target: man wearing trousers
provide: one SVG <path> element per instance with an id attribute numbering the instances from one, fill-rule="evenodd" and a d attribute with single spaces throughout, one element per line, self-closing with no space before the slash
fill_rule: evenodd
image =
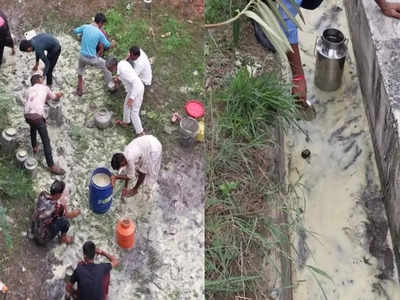
<path id="1" fill-rule="evenodd" d="M 54 163 L 52 155 L 52 151 L 49 138 L 45 119 L 44 118 L 44 106 L 47 100 L 52 99 L 59 100 L 62 96 L 62 92 L 54 93 L 52 92 L 49 87 L 43 84 L 44 78 L 39 74 L 32 75 L 31 82 L 32 86 L 26 91 L 26 101 L 24 109 L 24 116 L 26 121 L 30 126 L 31 142 L 34 154 L 38 152 L 37 139 L 37 132 L 39 132 L 43 145 L 47 164 L 51 173 L 58 175 L 62 175 L 66 172 L 61 168 L 57 167 Z"/>
<path id="2" fill-rule="evenodd" d="M 58 40 L 52 36 L 46 33 L 40 33 L 34 37 L 30 40 L 22 40 L 20 44 L 20 50 L 24 52 L 30 52 L 35 51 L 36 58 L 36 62 L 33 68 L 33 71 L 38 71 L 39 59 L 41 59 L 45 65 L 44 69 L 43 74 L 46 78 L 46 82 L 49 87 L 53 86 L 52 85 L 53 79 L 53 71 L 61 52 L 61 48 L 60 44 Z M 45 51 L 48 51 L 46 56 Z"/>
<path id="3" fill-rule="evenodd" d="M 107 61 L 106 65 L 108 69 L 113 73 L 117 72 L 117 78 L 115 79 L 116 83 L 120 81 L 122 82 L 124 86 L 127 93 L 124 105 L 123 120 L 116 120 L 115 123 L 125 127 L 130 123 L 132 123 L 136 133 L 136 136 L 140 136 L 144 135 L 144 132 L 139 115 L 141 106 L 143 101 L 144 86 L 141 80 L 138 76 L 136 72 L 128 61 L 124 60 L 119 62 L 114 58 L 112 58 Z"/>
<path id="4" fill-rule="evenodd" d="M 110 71 L 106 68 L 104 59 L 98 56 L 96 48 L 100 44 L 106 49 L 114 46 L 114 42 L 110 43 L 106 38 L 101 30 L 103 26 L 106 22 L 106 18 L 103 13 L 98 13 L 95 17 L 94 23 L 90 24 L 86 24 L 76 28 L 73 31 L 74 34 L 82 34 L 80 55 L 79 59 L 78 68 L 78 78 L 77 95 L 80 96 L 83 94 L 83 74 L 86 66 L 89 65 L 94 66 L 102 70 L 104 74 L 105 82 L 108 85 L 112 80 L 112 75 Z"/>

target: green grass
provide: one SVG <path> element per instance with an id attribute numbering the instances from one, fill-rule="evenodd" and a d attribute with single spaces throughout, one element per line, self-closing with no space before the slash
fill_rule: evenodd
<path id="1" fill-rule="evenodd" d="M 214 121 L 209 126 L 208 145 L 206 223 L 206 293 L 207 299 L 233 298 L 234 296 L 251 297 L 265 295 L 265 282 L 277 278 L 269 278 L 263 270 L 268 269 L 273 270 L 277 277 L 281 276 L 281 264 L 277 257 L 281 254 L 291 261 L 291 256 L 281 250 L 290 244 L 286 233 L 295 231 L 299 223 L 297 219 L 283 222 L 280 215 L 284 211 L 295 210 L 296 195 L 290 193 L 283 198 L 278 175 L 267 171 L 273 161 L 266 159 L 266 152 L 279 153 L 279 145 L 276 141 L 275 128 L 282 130 L 295 124 L 295 114 L 296 110 L 293 97 L 288 92 L 289 88 L 282 84 L 276 76 L 264 75 L 254 78 L 250 77 L 247 69 L 242 69 L 226 82 L 225 87 L 210 95 L 208 109 Z"/>
<path id="2" fill-rule="evenodd" d="M 284 128 L 295 123 L 295 115 L 297 111 L 294 98 L 289 92 L 289 88 L 281 83 L 277 77 L 272 74 L 266 74 L 256 77 L 251 77 L 247 69 L 243 67 L 231 80 L 229 86 L 224 92 L 223 99 L 225 110 L 220 123 L 225 133 L 235 139 L 241 139 L 250 140 L 262 138 L 265 132 L 268 132 L 271 126 Z"/>
<path id="3" fill-rule="evenodd" d="M 242 8 L 246 5 L 247 1 L 241 0 L 206 0 L 205 11 L 205 17 L 206 23 L 216 23 L 224 21 L 230 18 L 235 15 L 235 11 Z"/>

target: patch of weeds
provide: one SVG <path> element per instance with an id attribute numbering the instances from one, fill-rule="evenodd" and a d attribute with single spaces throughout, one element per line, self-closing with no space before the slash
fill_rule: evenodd
<path id="1" fill-rule="evenodd" d="M 251 140 L 257 138 L 264 132 L 269 131 L 268 127 L 284 127 L 295 123 L 295 115 L 297 111 L 295 101 L 293 97 L 290 93 L 288 87 L 280 83 L 279 79 L 275 76 L 271 74 L 265 74 L 252 78 L 246 68 L 242 68 L 238 72 L 230 81 L 229 85 L 222 96 L 225 111 L 220 123 L 226 133 L 234 138 L 242 137 L 247 140 Z"/>
<path id="2" fill-rule="evenodd" d="M 10 98 L 11 96 L 5 93 L 4 90 L 0 89 L 0 113 L 2 117 L 0 119 L 0 129 L 2 129 L 6 128 L 9 124 L 9 123 L 7 116 L 7 112 L 9 111 L 11 100 L 10 102 Z"/>
<path id="3" fill-rule="evenodd" d="M 3 242 L 6 247 L 6 249 L 11 250 L 13 247 L 12 239 L 11 237 L 7 219 L 7 211 L 4 207 L 0 206 L 0 226 L 3 237 Z"/>
<path id="4" fill-rule="evenodd" d="M 89 147 L 88 139 L 87 138 L 88 134 L 88 130 L 79 126 L 73 125 L 72 124 L 69 134 L 72 140 L 76 142 L 75 150 L 75 154 L 78 155 L 83 155 L 84 153 Z"/>
<path id="5" fill-rule="evenodd" d="M 169 16 L 166 16 L 161 27 L 161 32 L 166 36 L 161 39 L 161 51 L 162 55 L 166 55 L 175 54 L 179 49 L 183 49 L 189 46 L 192 40 L 191 36 L 186 32 L 183 24 L 173 17 Z"/>
<path id="6" fill-rule="evenodd" d="M 34 194 L 33 191 L 33 185 L 31 176 L 22 169 L 17 168 L 15 164 L 15 159 L 10 155 L 1 154 L 0 159 L 0 192 L 8 197 L 8 198 L 13 199 L 20 201 L 27 198 L 32 198 Z"/>
<path id="7" fill-rule="evenodd" d="M 149 45 L 151 41 L 149 33 L 148 35 L 150 27 L 146 20 L 139 18 L 135 18 L 130 11 L 114 8 L 113 8 L 106 12 L 107 22 L 104 28 L 110 37 L 116 41 L 116 44 L 114 48 L 110 50 L 110 53 L 121 58 L 126 56 L 131 46 L 136 45 L 146 50 L 150 48 Z"/>
<path id="8" fill-rule="evenodd" d="M 230 18 L 235 15 L 236 10 L 244 8 L 248 1 L 240 0 L 231 0 L 227 1 L 227 0 L 223 1 L 219 0 L 206 0 L 205 9 L 205 17 L 206 23 L 216 23 L 224 21 Z"/>

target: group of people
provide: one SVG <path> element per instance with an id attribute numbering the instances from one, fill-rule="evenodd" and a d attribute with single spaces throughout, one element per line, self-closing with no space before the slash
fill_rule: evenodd
<path id="1" fill-rule="evenodd" d="M 137 46 L 133 46 L 129 49 L 129 53 L 123 60 L 119 61 L 115 58 L 109 58 L 107 61 L 101 57 L 104 52 L 115 45 L 115 41 L 109 42 L 104 31 L 103 26 L 107 20 L 103 13 L 97 13 L 93 23 L 83 25 L 74 29 L 73 33 L 81 35 L 81 47 L 77 71 L 78 75 L 77 96 L 83 96 L 83 76 L 86 66 L 93 66 L 103 70 L 106 87 L 115 90 L 122 82 L 127 94 L 125 100 L 123 118 L 114 123 L 127 127 L 132 122 L 136 137 L 127 145 L 122 153 L 116 153 L 112 156 L 111 167 L 118 172 L 111 177 L 111 183 L 114 187 L 117 180 L 124 180 L 124 186 L 121 197 L 130 197 L 135 195 L 143 183 L 152 186 L 157 180 L 161 164 L 162 146 L 156 137 L 144 133 L 139 114 L 145 89 L 151 85 L 152 79 L 151 64 L 145 52 Z M 45 105 L 48 100 L 59 101 L 64 93 L 52 91 L 53 73 L 61 52 L 61 45 L 55 37 L 46 33 L 40 33 L 32 38 L 21 40 L 19 46 L 20 51 L 27 52 L 35 52 L 36 61 L 32 71 L 37 72 L 39 67 L 39 60 L 42 60 L 45 66 L 42 73 L 35 73 L 31 78 L 31 86 L 26 90 L 25 95 L 24 117 L 30 128 L 31 145 L 34 153 L 38 153 L 37 132 L 39 132 L 43 145 L 46 162 L 51 173 L 58 175 L 64 175 L 66 171 L 54 163 L 45 117 Z M 62 243 L 71 244 L 74 237 L 67 235 L 70 225 L 69 220 L 80 215 L 80 209 L 68 210 L 68 193 L 64 181 L 55 180 L 50 187 L 50 192 L 43 191 L 39 195 L 32 218 L 31 229 L 34 239 L 39 245 L 45 245 L 56 237 Z M 72 298 L 82 300 L 87 299 L 96 300 L 105 299 L 108 292 L 110 270 L 119 264 L 118 260 L 113 256 L 96 247 L 93 242 L 87 241 L 83 246 L 84 260 L 78 264 L 66 289 Z M 4 46 L 12 48 L 12 55 L 15 55 L 15 46 L 9 28 L 6 16 L 0 10 L 0 67 L 2 62 Z M 110 262 L 106 264 L 94 264 L 94 258 L 96 254 L 106 257 Z M 137 179 L 133 187 L 129 189 L 129 183 Z M 73 288 L 74 282 L 78 282 L 78 289 Z"/>

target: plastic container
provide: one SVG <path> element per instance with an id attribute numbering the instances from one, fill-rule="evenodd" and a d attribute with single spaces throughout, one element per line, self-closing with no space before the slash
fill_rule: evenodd
<path id="1" fill-rule="evenodd" d="M 112 202 L 112 198 L 113 188 L 111 184 L 111 176 L 112 174 L 107 168 L 101 167 L 95 169 L 92 174 L 90 179 L 89 186 L 89 206 L 91 210 L 95 213 L 99 214 L 103 214 L 107 212 L 111 206 Z M 109 178 L 109 183 L 99 184 L 99 182 L 95 183 L 98 177 L 93 178 L 98 174 L 102 174 L 106 175 L 106 178 Z"/>
<path id="2" fill-rule="evenodd" d="M 189 116 L 196 119 L 199 118 L 203 117 L 205 112 L 204 106 L 202 102 L 198 100 L 190 100 L 186 103 L 185 108 L 185 110 L 188 115 Z"/>
<path id="3" fill-rule="evenodd" d="M 201 120 L 197 123 L 199 124 L 199 129 L 196 136 L 196 141 L 203 142 L 205 137 L 205 125 L 203 120 Z"/>
<path id="4" fill-rule="evenodd" d="M 133 248 L 135 240 L 135 225 L 132 220 L 131 220 L 127 218 L 120 220 L 117 222 L 116 233 L 117 242 L 120 247 L 129 250 Z"/>

